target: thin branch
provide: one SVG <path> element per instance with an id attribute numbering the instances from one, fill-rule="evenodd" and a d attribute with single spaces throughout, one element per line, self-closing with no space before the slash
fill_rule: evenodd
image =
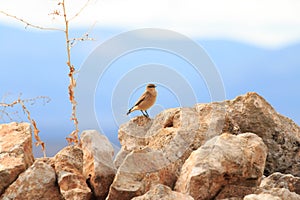
<path id="1" fill-rule="evenodd" d="M 95 41 L 95 39 L 88 36 L 90 35 L 87 33 L 85 33 L 82 37 L 78 38 L 74 38 L 70 40 L 70 48 L 71 48 L 77 44 L 77 42 L 86 41 Z"/>
<path id="2" fill-rule="evenodd" d="M 90 1 L 91 0 L 87 0 L 85 4 L 86 5 L 83 5 L 79 11 L 72 17 L 67 21 L 71 21 L 80 15 L 81 12 L 86 8 Z"/>
<path id="3" fill-rule="evenodd" d="M 12 15 L 3 11 L 0 10 L 0 14 L 1 13 L 9 17 L 16 19 L 16 20 L 21 22 L 22 23 L 26 24 L 25 29 L 28 27 L 32 27 L 38 29 L 44 30 L 55 31 L 64 31 L 63 29 L 48 27 L 44 27 L 36 25 L 33 24 L 25 20 L 14 15 Z"/>
<path id="4" fill-rule="evenodd" d="M 88 41 L 95 41 L 95 39 L 91 37 L 89 37 L 90 33 L 94 28 L 96 24 L 96 22 L 94 22 L 94 24 L 90 27 L 88 31 L 81 36 L 83 37 L 78 38 L 74 38 L 70 40 L 70 48 L 74 47 L 77 43 L 77 42 Z"/>
<path id="5" fill-rule="evenodd" d="M 29 111 L 22 100 L 19 99 L 19 102 L 22 107 L 23 110 L 26 114 L 28 119 L 32 125 L 34 130 L 34 137 L 36 141 L 35 145 L 37 146 L 41 146 L 44 156 L 45 158 L 46 156 L 45 143 L 40 139 L 39 134 L 40 130 L 37 127 L 35 120 L 31 118 L 31 116 Z"/>
<path id="6" fill-rule="evenodd" d="M 1 112 L 0 119 L 4 119 L 3 115 L 4 117 L 4 115 L 11 121 L 13 121 L 12 117 L 9 115 L 10 114 L 6 112 L 6 107 L 4 107 L 2 111 L 1 109 L 0 112 Z M 3 120 L 4 122 L 6 121 L 4 120 Z"/>

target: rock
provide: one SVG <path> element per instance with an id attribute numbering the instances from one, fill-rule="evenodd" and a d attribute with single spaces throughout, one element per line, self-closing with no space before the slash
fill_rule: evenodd
<path id="1" fill-rule="evenodd" d="M 176 179 L 171 169 L 168 165 L 168 160 L 164 157 L 162 152 L 158 150 L 154 150 L 149 148 L 145 148 L 141 150 L 135 150 L 128 154 L 124 161 L 119 168 L 112 184 L 108 195 L 107 200 L 113 200 L 117 199 L 128 200 L 132 199 L 134 197 L 142 195 L 148 191 L 151 187 L 151 186 L 159 183 L 167 185 L 172 185 Z"/>
<path id="2" fill-rule="evenodd" d="M 114 178 L 116 171 L 113 162 L 114 151 L 113 147 L 107 138 L 107 137 L 94 130 L 88 130 L 83 132 L 81 135 L 81 140 L 83 152 L 83 174 L 87 180 L 88 179 L 91 186 L 94 194 L 97 199 L 105 199 L 108 193 L 111 184 Z"/>
<path id="3" fill-rule="evenodd" d="M 218 195 L 222 192 L 223 188 L 230 185 L 246 187 L 255 187 L 259 185 L 263 174 L 267 153 L 267 149 L 261 138 L 254 134 L 250 133 L 241 134 L 237 136 L 225 133 L 220 136 L 216 136 L 207 142 L 202 146 L 191 154 L 182 167 L 181 173 L 176 183 L 175 190 L 182 193 L 189 193 L 193 198 L 198 200 L 203 199 L 218 199 Z M 244 194 L 229 194 L 229 197 L 237 197 L 234 195 L 246 195 Z M 226 196 L 222 198 L 227 198 Z"/>
<path id="4" fill-rule="evenodd" d="M 116 156 L 116 157 L 114 161 L 114 166 L 118 169 L 123 162 L 126 157 L 126 156 L 131 152 L 126 150 L 122 147 Z"/>
<path id="5" fill-rule="evenodd" d="M 8 124 L 1 124 L 0 127 L 0 187 L 0 196 L 4 192 L 5 188 L 6 188 L 14 181 L 15 181 L 19 174 L 26 170 L 30 166 L 31 166 L 34 161 L 32 150 L 32 138 L 30 124 L 26 123 L 16 123 L 15 122 Z"/>
<path id="6" fill-rule="evenodd" d="M 36 200 L 45 200 L 49 199 L 54 200 L 62 200 L 59 190 L 56 184 L 56 175 L 54 169 L 48 164 L 43 161 L 38 159 L 35 163 L 24 172 L 20 174 L 17 180 L 6 189 L 5 193 L 1 196 L 1 200 L 21 200 L 25 199 Z"/>
<path id="7" fill-rule="evenodd" d="M 251 194 L 244 197 L 244 200 L 300 200 L 300 196 L 293 192 L 291 192 L 288 190 L 284 188 L 273 188 L 270 190 L 265 190 L 258 194 Z"/>
<path id="8" fill-rule="evenodd" d="M 166 164 L 177 163 L 179 164 L 173 167 L 178 170 L 174 173 L 179 175 L 180 168 L 192 151 L 197 149 L 208 140 L 217 135 L 221 134 L 224 123 L 225 113 L 225 107 L 223 103 L 213 103 L 209 104 L 205 104 L 197 105 L 192 108 L 179 108 L 166 110 L 156 116 L 150 128 L 146 133 L 147 147 L 157 150 L 161 150 L 169 162 Z"/>
<path id="9" fill-rule="evenodd" d="M 132 200 L 192 200 L 194 199 L 190 196 L 186 194 L 183 194 L 173 191 L 168 187 L 164 185 L 158 184 L 148 191 L 148 192 L 141 196 L 133 198 Z"/>
<path id="10" fill-rule="evenodd" d="M 300 195 L 300 177 L 294 177 L 293 175 L 289 174 L 282 174 L 278 172 L 272 174 L 268 177 L 263 179 L 260 185 L 260 187 L 264 189 L 269 190 L 273 188 L 283 188 L 287 189 L 292 192 L 294 192 Z"/>
<path id="11" fill-rule="evenodd" d="M 151 127 L 153 120 L 143 116 L 139 116 L 132 119 L 128 122 L 124 124 L 123 124 L 119 127 L 118 136 L 120 142 L 122 147 L 126 150 L 129 151 L 142 149 L 146 144 L 145 135 L 148 129 Z"/>
<path id="12" fill-rule="evenodd" d="M 227 102 L 226 108 L 228 116 L 239 126 L 240 132 L 251 132 L 256 134 L 261 137 L 268 148 L 268 154 L 266 164 L 265 175 L 267 176 L 275 172 L 280 172 L 286 174 L 291 174 L 300 177 L 300 130 L 299 126 L 289 119 L 277 113 L 266 100 L 254 92 L 250 92 L 233 100 Z"/>
<path id="13" fill-rule="evenodd" d="M 87 200 L 91 199 L 92 195 L 90 188 L 87 186 L 85 177 L 82 175 L 83 167 L 83 153 L 81 149 L 75 146 L 68 146 L 63 149 L 55 155 L 54 159 L 55 165 L 55 169 L 57 176 L 58 184 L 62 195 L 64 199 L 69 200 L 67 199 L 74 200 L 83 200 L 81 199 Z"/>
<path id="14" fill-rule="evenodd" d="M 254 187 L 245 186 L 237 184 L 235 185 L 225 185 L 216 197 L 215 200 L 227 200 L 225 199 L 232 200 L 242 200 L 244 196 L 254 193 L 260 188 Z"/>

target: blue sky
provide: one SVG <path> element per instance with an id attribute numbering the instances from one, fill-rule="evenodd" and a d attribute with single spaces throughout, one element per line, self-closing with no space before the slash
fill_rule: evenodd
<path id="1" fill-rule="evenodd" d="M 133 0 L 124 2 L 110 1 L 92 1 L 85 12 L 73 23 L 71 35 L 81 36 L 86 30 L 90 30 L 90 35 L 96 40 L 79 43 L 72 49 L 72 57 L 73 63 L 78 70 L 94 51 L 99 46 L 109 39 L 129 30 L 148 27 L 169 29 L 180 33 L 190 38 L 203 48 L 216 67 L 223 81 L 227 100 L 250 91 L 258 92 L 280 113 L 291 118 L 299 125 L 300 120 L 298 103 L 300 99 L 299 87 L 300 83 L 300 17 L 296 8 L 300 8 L 298 1 L 229 1 L 227 5 L 215 6 L 217 2 L 191 1 L 185 3 L 181 1 L 159 1 L 153 1 L 143 4 Z M 70 119 L 71 108 L 67 91 L 68 83 L 64 37 L 61 32 L 35 30 L 30 28 L 24 29 L 24 25 L 0 14 L 0 56 L 1 60 L 0 71 L 0 94 L 3 98 L 8 92 L 7 101 L 15 99 L 21 92 L 23 98 L 30 98 L 43 95 L 51 97 L 51 102 L 45 105 L 41 102 L 28 106 L 41 131 L 41 139 L 45 141 L 48 148 L 48 155 L 52 155 L 66 144 L 65 138 L 73 129 Z M 210 102 L 211 98 L 204 79 L 179 57 L 162 51 L 142 50 L 123 56 L 112 64 L 107 72 L 100 79 L 95 94 L 95 112 L 102 131 L 118 146 L 117 135 L 118 117 L 127 120 L 140 113 L 136 113 L 129 117 L 125 117 L 126 106 L 119 107 L 112 103 L 112 90 L 117 89 L 119 81 L 142 65 L 151 64 L 160 64 L 175 72 L 192 87 L 197 102 Z M 27 9 L 18 10 L 20 7 L 8 2 L 0 2 L 0 9 L 15 15 L 19 15 L 32 22 L 45 26 L 61 26 L 58 19 L 52 20 L 45 12 L 52 9 L 55 1 L 48 1 L 43 5 L 33 1 L 27 4 Z M 161 84 L 152 76 L 148 81 L 157 82 L 160 98 L 149 114 L 153 116 L 166 108 L 182 106 L 175 91 L 170 90 L 170 86 Z M 134 91 L 128 91 L 120 95 L 128 105 L 132 105 L 136 99 L 143 92 L 143 85 L 137 85 Z M 34 14 L 31 10 L 34 5 L 39 7 Z M 190 94 L 186 88 L 187 98 Z M 37 155 L 41 155 L 37 149 Z M 129 100 L 124 97 L 130 96 Z"/>

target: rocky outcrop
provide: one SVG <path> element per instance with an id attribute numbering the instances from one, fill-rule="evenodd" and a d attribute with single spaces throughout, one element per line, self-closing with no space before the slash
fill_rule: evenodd
<path id="1" fill-rule="evenodd" d="M 182 193 L 188 193 L 195 199 L 216 199 L 222 193 L 224 188 L 233 185 L 237 187 L 239 186 L 246 187 L 257 187 L 260 183 L 264 168 L 267 154 L 267 149 L 261 138 L 254 134 L 250 133 L 241 134 L 237 136 L 225 133 L 220 136 L 214 137 L 197 150 L 192 153 L 183 166 L 181 170 L 181 173 L 176 183 L 175 190 Z M 225 193 L 230 196 L 224 196 L 223 192 L 223 198 L 234 197 L 242 197 L 246 194 L 231 194 Z M 252 191 L 250 189 L 245 191 Z"/>
<path id="2" fill-rule="evenodd" d="M 144 195 L 137 197 L 136 197 L 131 200 L 193 200 L 193 199 L 190 195 L 184 194 L 177 192 L 173 191 L 168 187 L 164 185 L 158 184 L 157 184 L 146 193 Z"/>
<path id="3" fill-rule="evenodd" d="M 5 188 L 7 188 L 11 183 L 15 181 L 19 174 L 26 170 L 30 166 L 31 166 L 34 161 L 32 150 L 32 140 L 30 124 L 26 123 L 13 123 L 7 124 L 0 124 L 0 184 L 0 196 L 4 192 Z"/>
<path id="4" fill-rule="evenodd" d="M 181 167 L 192 151 L 198 148 L 209 139 L 216 135 L 221 134 L 224 122 L 225 112 L 225 107 L 223 103 L 214 103 L 192 108 L 178 108 L 166 110 L 161 113 L 153 120 L 143 117 L 134 118 L 127 123 L 122 125 L 119 130 L 119 138 L 122 145 L 123 152 L 118 157 L 118 161 L 125 159 L 118 169 L 116 176 L 109 192 L 108 199 L 117 199 L 121 198 L 125 200 L 143 194 L 148 191 L 151 186 L 160 183 L 173 188 L 180 171 Z M 124 157 L 124 151 L 127 151 Z"/>
<path id="5" fill-rule="evenodd" d="M 113 162 L 114 151 L 113 147 L 109 141 L 104 135 L 100 135 L 98 131 L 92 130 L 83 131 L 81 135 L 81 140 L 83 152 L 83 174 L 85 178 L 91 186 L 93 193 L 97 199 L 105 199 L 108 193 L 111 184 L 114 178 L 116 171 Z"/>
<path id="6" fill-rule="evenodd" d="M 119 138 L 122 145 L 122 151 L 117 158 L 116 162 L 120 167 L 111 188 L 110 194 L 114 194 L 114 198 L 128 193 L 128 199 L 136 195 L 145 193 L 154 184 L 165 182 L 165 184 L 172 188 L 182 169 L 182 165 L 192 152 L 200 147 L 210 139 L 225 132 L 235 135 L 239 135 L 246 132 L 251 132 L 262 138 L 267 147 L 267 157 L 266 166 L 264 170 L 265 175 L 269 175 L 272 171 L 290 172 L 297 176 L 299 168 L 299 127 L 289 119 L 284 117 L 279 114 L 260 96 L 255 93 L 249 93 L 233 100 L 229 101 L 206 104 L 198 104 L 191 108 L 177 108 L 165 110 L 152 120 L 141 117 L 137 117 L 122 125 L 119 130 Z M 240 184 L 223 185 L 217 196 L 220 198 L 224 198 L 228 196 L 242 196 L 246 194 L 253 193 L 261 178 L 258 176 L 255 178 L 248 177 L 246 183 L 253 182 L 257 183 L 251 187 Z M 162 173 L 165 175 L 163 180 L 156 175 Z M 146 166 L 141 164 L 143 161 L 149 164 Z M 159 159 L 151 160 L 154 156 Z M 273 137 L 275 133 L 280 137 Z M 286 135 L 288 139 L 282 139 Z M 134 185 L 125 184 L 129 182 Z M 261 160 L 261 165 L 265 162 Z M 230 164 L 227 168 L 232 168 Z"/>
<path id="7" fill-rule="evenodd" d="M 237 199 L 299 199 L 300 159 L 300 128 L 291 120 L 278 114 L 262 97 L 255 93 L 248 93 L 233 100 L 203 104 L 198 104 L 190 108 L 174 108 L 165 110 L 152 119 L 141 116 L 133 118 L 128 122 L 120 126 L 118 134 L 121 145 L 121 150 L 113 161 L 114 151 L 107 138 L 96 131 L 91 130 L 85 131 L 81 134 L 81 146 L 69 146 L 65 148 L 52 158 L 38 159 L 33 164 L 31 133 L 29 124 L 20 124 L 14 123 L 0 125 L 0 199 L 53 199 L 104 199 L 108 200 L 151 199 Z"/>
<path id="8" fill-rule="evenodd" d="M 54 170 L 45 160 L 37 159 L 33 165 L 20 175 L 16 181 L 7 188 L 5 192 L 1 197 L 2 200 L 22 200 L 26 199 L 35 200 L 45 200 L 50 199 L 54 200 L 59 199 L 57 200 L 63 199 L 56 184 L 56 175 Z"/>

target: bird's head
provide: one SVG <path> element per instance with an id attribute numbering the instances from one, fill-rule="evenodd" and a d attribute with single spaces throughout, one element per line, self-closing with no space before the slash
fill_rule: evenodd
<path id="1" fill-rule="evenodd" d="M 150 90 L 155 90 L 156 85 L 154 84 L 148 84 L 146 88 L 147 90 L 152 91 Z"/>

